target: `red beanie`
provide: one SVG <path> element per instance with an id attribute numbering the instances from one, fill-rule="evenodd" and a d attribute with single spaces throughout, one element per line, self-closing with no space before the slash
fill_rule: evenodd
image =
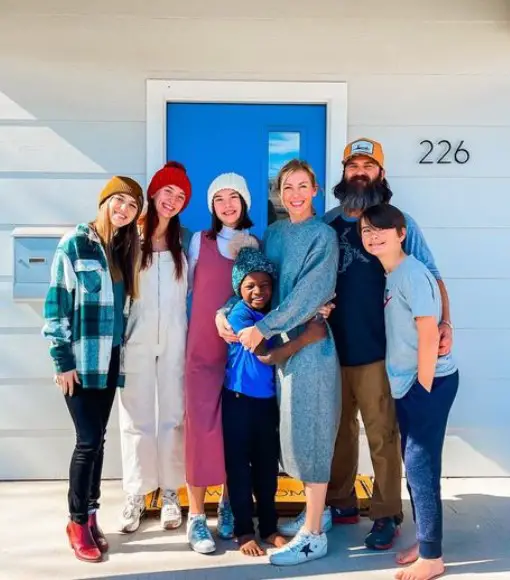
<path id="1" fill-rule="evenodd" d="M 154 197 L 159 190 L 165 186 L 174 185 L 182 189 L 185 195 L 185 200 L 183 210 L 187 207 L 191 197 L 191 184 L 184 166 L 178 162 L 173 161 L 169 161 L 161 169 L 156 172 L 151 181 L 148 188 L 147 193 L 148 198 Z"/>

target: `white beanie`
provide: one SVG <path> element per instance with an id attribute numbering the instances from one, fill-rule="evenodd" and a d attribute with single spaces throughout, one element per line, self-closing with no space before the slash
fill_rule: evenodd
<path id="1" fill-rule="evenodd" d="M 244 200 L 249 211 L 251 204 L 251 196 L 246 181 L 242 176 L 235 173 L 224 173 L 221 174 L 213 180 L 209 187 L 207 195 L 207 199 L 209 211 L 212 213 L 213 201 L 214 195 L 219 191 L 225 189 L 231 189 L 238 193 Z"/>

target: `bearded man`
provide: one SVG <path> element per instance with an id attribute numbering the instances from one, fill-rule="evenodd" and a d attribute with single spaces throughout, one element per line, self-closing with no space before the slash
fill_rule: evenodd
<path id="1" fill-rule="evenodd" d="M 382 550 L 390 548 L 402 520 L 400 443 L 394 406 L 385 369 L 385 354 L 384 301 L 385 276 L 381 263 L 364 250 L 357 228 L 358 219 L 364 209 L 377 204 L 390 202 L 392 192 L 385 177 L 383 149 L 380 144 L 370 139 L 362 138 L 347 145 L 344 152 L 344 169 L 342 181 L 333 189 L 340 206 L 329 212 L 324 218 L 337 233 L 340 246 L 340 258 L 336 290 L 336 303 L 329 319 L 342 369 L 342 412 L 327 498 L 334 523 L 350 524 L 359 522 L 359 514 L 354 487 L 358 469 L 359 435 L 358 410 L 361 414 L 367 437 L 375 477 L 369 517 L 375 522 L 365 541 L 366 547 Z M 438 282 L 441 291 L 443 307 L 440 329 L 440 356 L 450 351 L 452 343 L 452 325 L 450 321 L 448 294 L 429 248 L 417 224 L 410 216 L 406 215 L 407 234 L 404 243 L 405 253 L 413 255 L 427 266 Z"/>

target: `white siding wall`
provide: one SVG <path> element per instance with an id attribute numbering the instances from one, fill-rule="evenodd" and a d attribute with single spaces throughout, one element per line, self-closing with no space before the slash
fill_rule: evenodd
<path id="1" fill-rule="evenodd" d="M 510 182 L 510 37 L 509 4 L 503 0 L 366 0 L 362 3 L 334 0 L 261 0 L 257 2 L 152 0 L 144 3 L 134 0 L 57 0 L 33 1 L 1 0 L 0 15 L 0 478 L 65 477 L 73 440 L 70 420 L 52 382 L 46 343 L 38 336 L 42 322 L 40 308 L 11 302 L 12 256 L 10 234 L 14 226 L 68 224 L 93 217 L 97 192 L 108 176 L 122 171 L 145 183 L 145 82 L 147 78 L 335 81 L 347 81 L 349 94 L 349 137 L 367 136 L 383 140 L 389 178 L 397 203 L 421 223 L 449 288 L 456 331 L 456 354 L 462 374 L 461 389 L 452 418 L 447 447 L 446 475 L 501 475 L 510 473 L 509 426 L 508 422 L 510 365 L 507 349 L 510 342 L 510 262 L 506 257 L 510 243 L 509 196 Z M 421 139 L 463 141 L 472 154 L 467 165 L 419 165 Z M 120 475 L 116 412 L 111 423 L 106 476 Z M 369 472 L 366 452 L 362 467 Z"/>

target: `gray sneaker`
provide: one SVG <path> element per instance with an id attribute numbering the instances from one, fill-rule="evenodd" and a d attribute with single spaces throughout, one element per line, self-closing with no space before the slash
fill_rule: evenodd
<path id="1" fill-rule="evenodd" d="M 208 527 L 205 514 L 200 514 L 188 519 L 187 528 L 187 538 L 191 548 L 196 552 L 202 554 L 208 554 L 213 552 L 217 549 L 211 533 Z"/>
<path id="2" fill-rule="evenodd" d="M 161 527 L 165 530 L 169 530 L 179 528 L 182 523 L 182 518 L 180 502 L 176 492 L 172 490 L 165 490 L 163 496 L 161 514 Z"/>
<path id="3" fill-rule="evenodd" d="M 140 525 L 141 518 L 145 511 L 145 499 L 143 495 L 127 495 L 126 498 L 121 517 L 120 526 L 120 531 L 123 533 L 131 533 L 136 531 Z"/>

